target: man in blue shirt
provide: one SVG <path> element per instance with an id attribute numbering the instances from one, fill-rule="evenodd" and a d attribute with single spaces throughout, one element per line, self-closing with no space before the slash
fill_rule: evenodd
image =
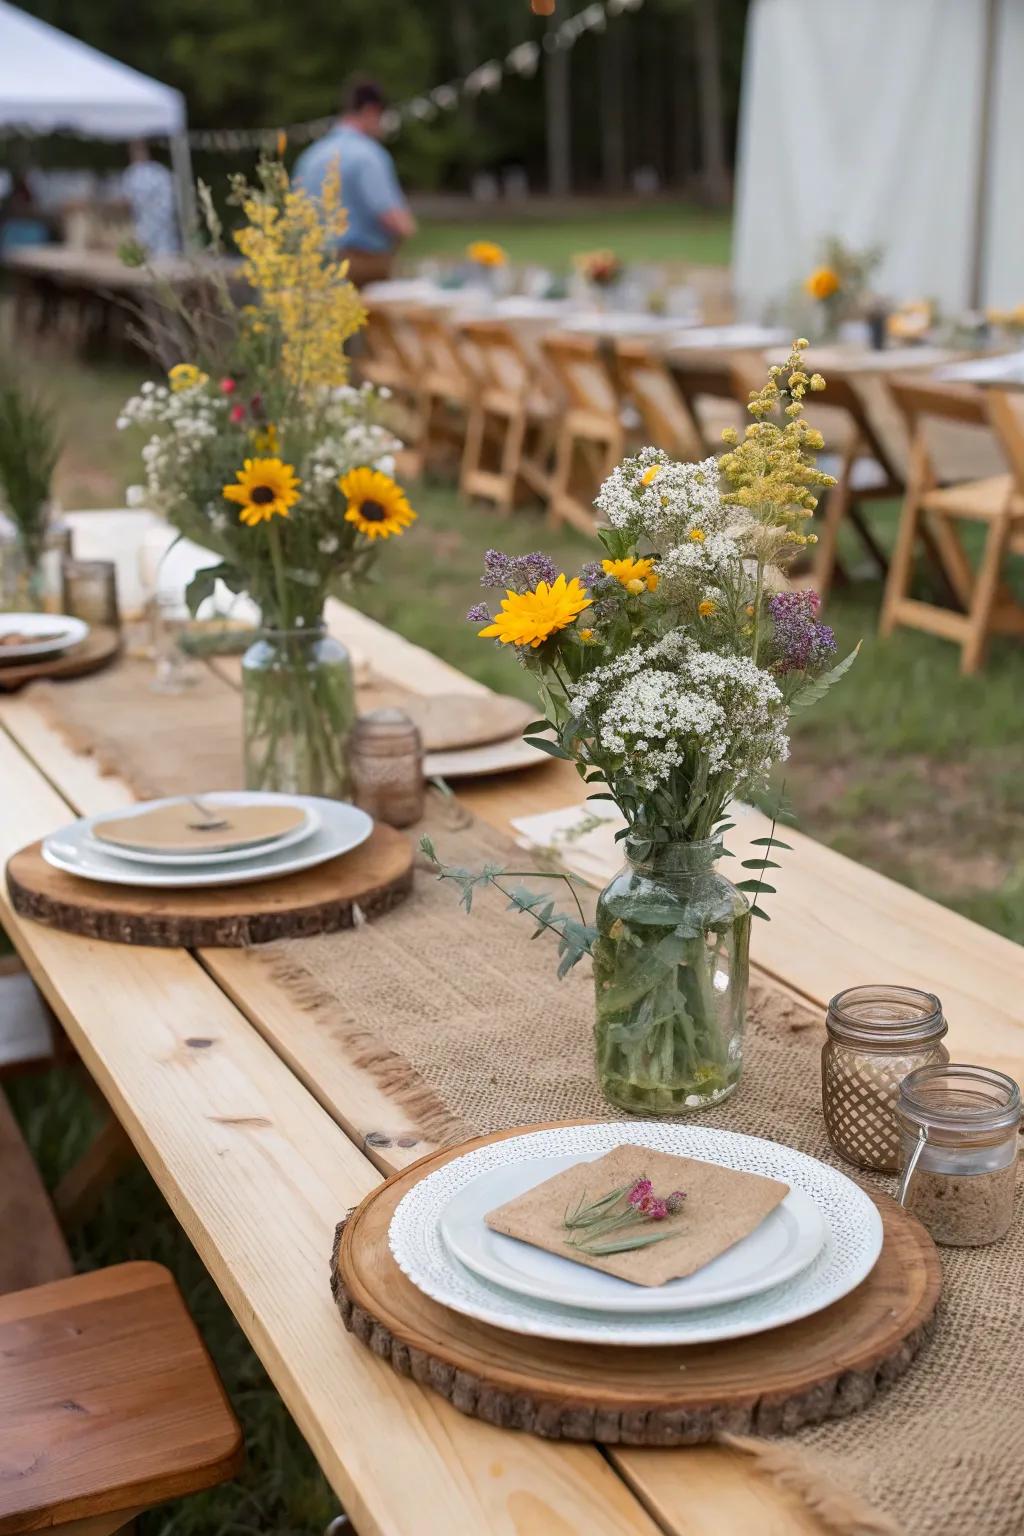
<path id="1" fill-rule="evenodd" d="M 336 164 L 340 169 L 342 202 L 348 215 L 348 228 L 339 245 L 349 262 L 349 275 L 358 286 L 389 277 L 394 250 L 400 241 L 414 235 L 417 223 L 409 210 L 399 184 L 392 157 L 379 141 L 385 100 L 379 87 L 371 81 L 354 84 L 340 120 L 324 137 L 310 145 L 297 160 L 292 181 L 313 197 L 319 197 L 326 177 Z"/>

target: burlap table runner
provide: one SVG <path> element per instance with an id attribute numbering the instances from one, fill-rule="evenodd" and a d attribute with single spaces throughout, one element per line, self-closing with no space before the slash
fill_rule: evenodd
<path id="1" fill-rule="evenodd" d="M 531 940 L 532 924 L 491 894 L 477 898 L 469 918 L 458 909 L 455 890 L 423 872 L 410 899 L 384 919 L 351 932 L 264 947 L 251 956 L 315 1018 L 333 1047 L 367 1070 L 405 1109 L 425 1137 L 443 1142 L 519 1124 L 610 1114 L 593 1074 L 591 980 L 585 963 L 559 983 L 547 939 Z M 1024 1418 L 1018 1402 L 1024 1293 L 1024 1233 L 1019 1217 L 1008 1239 L 988 1249 L 941 1250 L 946 1281 L 938 1331 L 907 1375 L 854 1417 L 801 1431 L 784 1442 L 747 1442 L 766 1470 L 804 1497 L 826 1527 L 847 1536 L 1020 1536 L 1024 1529 Z M 240 710 L 225 708 L 225 684 L 207 676 L 185 695 L 159 696 L 146 693 L 150 669 L 131 664 L 78 683 L 32 689 L 71 742 L 126 778 L 140 796 L 240 783 Z M 734 1098 L 702 1117 L 706 1124 L 773 1138 L 842 1167 L 825 1140 L 820 1104 L 819 1055 L 824 1033 L 820 1015 L 761 979 L 752 986 L 744 1074 Z M 522 868 L 524 856 L 488 827 L 458 825 L 458 807 L 434 805 L 427 827 L 445 861 L 478 869 L 485 861 Z M 865 1182 L 892 1192 L 893 1180 L 857 1174 Z"/>

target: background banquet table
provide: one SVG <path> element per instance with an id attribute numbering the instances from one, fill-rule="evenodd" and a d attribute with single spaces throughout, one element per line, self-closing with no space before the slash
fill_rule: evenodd
<path id="1" fill-rule="evenodd" d="M 380 1178 L 431 1150 L 396 1105 L 243 951 L 154 950 L 102 944 L 18 920 L 3 893 L 0 914 L 12 940 L 219 1286 L 362 1536 L 448 1536 L 452 1530 L 506 1536 L 654 1536 L 660 1531 L 682 1536 L 821 1536 L 825 1528 L 735 1451 L 714 1447 L 661 1451 L 554 1444 L 464 1418 L 437 1397 L 398 1377 L 342 1329 L 326 1280 L 334 1225 Z M 819 1009 L 842 984 L 875 979 L 926 984 L 943 996 L 949 1018 L 951 1054 L 1024 1075 L 1024 1026 L 1019 1005 L 1023 953 L 1018 946 L 797 834 L 786 834 L 794 847 L 778 874 L 772 923 L 758 925 L 753 954 L 758 967 Z M 0 853 L 4 857 L 78 814 L 116 808 L 132 799 L 126 784 L 72 751 L 29 694 L 0 702 Z M 329 626 L 358 653 L 372 652 L 376 672 L 423 694 L 480 688 L 441 661 L 351 610 L 334 603 Z M 505 830 L 516 819 L 581 801 L 581 784 L 566 764 L 551 762 L 519 775 L 462 786 L 459 797 L 482 819 Z M 736 852 L 764 826 L 752 811 L 738 821 Z"/>

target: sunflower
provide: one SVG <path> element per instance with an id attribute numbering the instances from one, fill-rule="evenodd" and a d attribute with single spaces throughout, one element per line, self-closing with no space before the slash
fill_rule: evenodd
<path id="1" fill-rule="evenodd" d="M 466 250 L 466 256 L 472 262 L 483 267 L 492 268 L 505 265 L 507 258 L 504 248 L 495 242 L 484 240 L 479 240 L 470 243 Z"/>
<path id="2" fill-rule="evenodd" d="M 652 558 L 635 559 L 625 558 L 617 560 L 602 560 L 601 566 L 606 575 L 614 578 L 634 594 L 645 589 L 653 592 L 658 586 L 659 577 L 654 570 L 654 562 Z"/>
<path id="3" fill-rule="evenodd" d="M 192 363 L 177 363 L 168 370 L 168 378 L 172 392 L 179 393 L 198 387 L 208 382 L 208 375 Z"/>
<path id="4" fill-rule="evenodd" d="M 240 520 L 248 526 L 254 526 L 275 516 L 288 517 L 290 508 L 299 500 L 299 481 L 292 466 L 275 457 L 245 459 L 243 469 L 236 472 L 237 484 L 225 486 L 222 493 L 225 498 L 241 505 Z"/>
<path id="5" fill-rule="evenodd" d="M 579 614 L 591 605 L 592 601 L 576 577 L 568 580 L 563 572 L 551 585 L 541 580 L 536 589 L 520 595 L 509 590 L 501 604 L 502 610 L 488 627 L 478 632 L 481 638 L 496 638 L 502 643 L 537 648 L 554 633 L 572 624 Z"/>
<path id="6" fill-rule="evenodd" d="M 348 501 L 345 520 L 354 524 L 359 531 L 371 540 L 401 535 L 416 518 L 417 514 L 411 507 L 401 486 L 383 472 L 364 467 L 351 471 L 338 481 L 339 488 Z"/>
<path id="7" fill-rule="evenodd" d="M 809 274 L 804 283 L 805 290 L 810 297 L 819 301 L 824 301 L 832 297 L 839 289 L 841 285 L 840 275 L 832 268 L 828 266 L 821 266 Z"/>

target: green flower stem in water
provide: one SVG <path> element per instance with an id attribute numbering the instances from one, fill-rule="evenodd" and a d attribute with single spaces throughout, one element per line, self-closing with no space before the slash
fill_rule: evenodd
<path id="1" fill-rule="evenodd" d="M 712 867 L 719 848 L 710 841 L 703 844 L 660 843 L 632 861 L 600 897 L 597 915 L 598 938 L 593 950 L 596 1002 L 595 1032 L 599 1077 L 604 1092 L 614 1104 L 636 1113 L 659 1114 L 687 1112 L 718 1102 L 733 1090 L 739 1077 L 747 979 L 750 913 L 745 897 Z"/>

